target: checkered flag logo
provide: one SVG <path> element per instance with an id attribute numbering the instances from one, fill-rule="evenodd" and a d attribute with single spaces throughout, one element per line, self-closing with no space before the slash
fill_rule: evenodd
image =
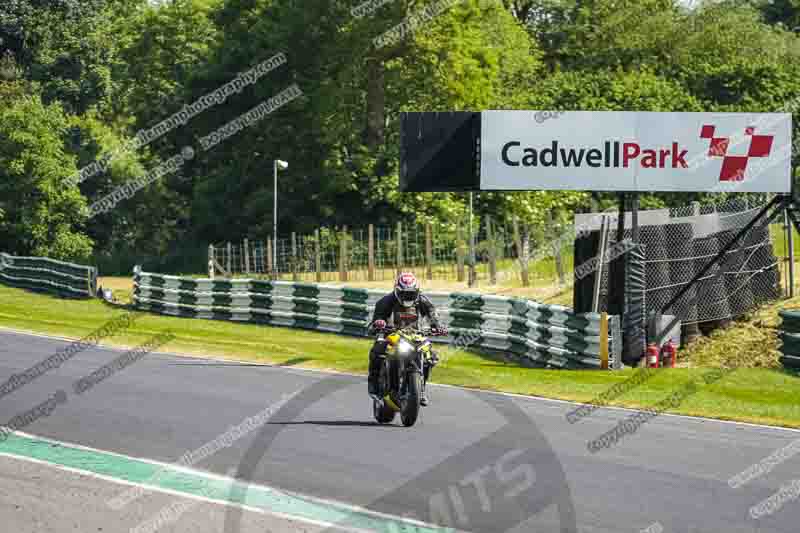
<path id="1" fill-rule="evenodd" d="M 715 137 L 716 126 L 712 125 L 703 125 L 699 137 L 710 140 L 709 157 L 723 157 L 723 162 L 720 174 L 720 181 L 743 181 L 749 159 L 753 157 L 769 157 L 772 147 L 774 136 L 770 135 L 755 135 L 755 127 L 751 126 L 745 129 L 745 135 L 750 137 L 750 144 L 745 155 L 728 154 L 728 150 L 730 143 L 730 139 L 725 137 Z"/>

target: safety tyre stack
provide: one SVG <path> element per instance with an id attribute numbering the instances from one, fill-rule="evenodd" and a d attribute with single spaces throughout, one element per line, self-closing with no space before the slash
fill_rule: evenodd
<path id="1" fill-rule="evenodd" d="M 800 370 L 800 310 L 782 310 L 779 314 L 782 321 L 780 337 L 781 345 L 780 347 L 781 355 L 780 361 L 785 367 L 796 370 Z"/>
<path id="2" fill-rule="evenodd" d="M 673 224 L 670 228 L 671 237 L 667 244 L 669 257 L 672 261 L 668 262 L 671 290 L 670 298 L 674 296 L 694 277 L 695 269 L 693 241 L 694 237 L 692 224 Z M 683 323 L 681 341 L 683 345 L 690 344 L 702 335 L 698 323 L 698 313 L 697 286 L 692 286 L 676 304 L 671 313 L 680 316 Z"/>
<path id="3" fill-rule="evenodd" d="M 698 314 L 711 318 L 711 320 L 703 323 L 700 328 L 707 334 L 719 327 L 724 325 L 724 321 L 730 317 L 731 313 L 724 281 L 724 275 L 720 264 L 716 264 L 704 275 L 703 279 L 699 281 L 697 290 Z M 700 271 L 720 250 L 719 242 L 715 236 L 711 236 L 693 240 L 696 272 Z"/>

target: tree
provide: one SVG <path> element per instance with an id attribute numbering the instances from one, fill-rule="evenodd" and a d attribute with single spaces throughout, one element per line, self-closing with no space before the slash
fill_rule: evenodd
<path id="1" fill-rule="evenodd" d="M 763 15 L 764 19 L 767 23 L 777 25 L 786 30 L 791 31 L 796 33 L 800 32 L 800 0 L 757 0 L 753 3 L 760 11 Z"/>
<path id="2" fill-rule="evenodd" d="M 44 105 L 37 96 L 21 95 L 13 99 L 4 97 L 0 106 L 0 213 L 0 241 L 7 252 L 76 260 L 85 259 L 91 253 L 92 241 L 82 232 L 87 216 L 86 201 L 75 186 L 66 186 L 66 179 L 75 169 L 75 157 L 66 152 L 64 144 L 69 122 L 59 104 Z"/>
<path id="3" fill-rule="evenodd" d="M 108 107 L 114 92 L 114 68 L 117 63 L 115 36 L 113 32 L 115 21 L 144 4 L 147 0 L 7 0 L 0 7 L 0 54 L 11 52 L 29 80 L 40 83 L 44 102 L 59 101 L 67 112 L 82 113 L 93 106 Z"/>
<path id="4" fill-rule="evenodd" d="M 397 192 L 398 122 L 401 111 L 420 109 L 460 109 L 515 106 L 521 101 L 516 87 L 530 86 L 539 67 L 538 54 L 525 31 L 501 5 L 475 1 L 457 3 L 403 38 L 378 47 L 374 40 L 435 1 L 394 1 L 367 17 L 353 17 L 350 3 L 330 1 L 299 5 L 293 2 L 250 2 L 239 18 L 229 16 L 231 5 L 216 18 L 228 26 L 219 29 L 224 37 L 206 74 L 194 82 L 193 95 L 223 84 L 258 59 L 285 50 L 289 62 L 231 101 L 216 115 L 204 115 L 191 124 L 200 135 L 235 117 L 296 81 L 305 97 L 266 118 L 263 125 L 241 133 L 202 158 L 195 167 L 199 177 L 193 201 L 194 225 L 207 235 L 255 233 L 262 236 L 270 231 L 265 214 L 273 200 L 268 170 L 275 156 L 289 160 L 292 165 L 280 185 L 281 226 L 307 232 L 322 223 L 343 224 L 367 218 L 379 224 L 413 216 L 450 216 L 464 206 L 461 195 L 401 195 Z M 241 31 L 242 19 L 248 25 L 247 32 Z"/>
<path id="5" fill-rule="evenodd" d="M 196 71 L 205 67 L 212 46 L 217 42 L 218 36 L 212 19 L 218 0 L 176 0 L 160 6 L 146 6 L 117 21 L 116 30 L 121 64 L 117 73 L 119 80 L 118 100 L 125 102 L 125 109 L 119 109 L 120 113 L 136 118 L 136 128 L 151 127 L 186 104 L 187 88 Z"/>
<path id="6" fill-rule="evenodd" d="M 689 91 L 713 110 L 742 111 L 768 111 L 777 109 L 788 99 L 800 94 L 800 83 L 796 82 L 800 59 L 800 41 L 796 35 L 764 24 L 758 12 L 750 6 L 723 2 L 704 4 L 681 22 L 668 63 L 661 71 L 666 75 L 680 79 Z"/>

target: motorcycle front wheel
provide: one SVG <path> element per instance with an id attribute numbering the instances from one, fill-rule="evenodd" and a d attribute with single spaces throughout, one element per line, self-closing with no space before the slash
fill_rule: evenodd
<path id="1" fill-rule="evenodd" d="M 406 376 L 407 396 L 402 406 L 401 417 L 402 422 L 405 427 L 413 426 L 417 420 L 420 409 L 421 385 L 422 378 L 419 372 L 413 371 Z"/>

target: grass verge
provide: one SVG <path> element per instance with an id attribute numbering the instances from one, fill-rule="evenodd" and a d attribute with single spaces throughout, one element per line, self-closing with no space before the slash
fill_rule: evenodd
<path id="1" fill-rule="evenodd" d="M 189 319 L 144 314 L 130 328 L 103 342 L 104 345 L 130 347 L 144 342 L 156 334 L 171 331 L 176 338 L 160 349 L 187 355 L 251 361 L 274 364 L 366 374 L 369 341 L 322 333 L 207 320 Z M 637 370 L 633 369 L 618 372 L 549 370 L 525 368 L 510 361 L 475 353 L 444 349 L 442 362 L 434 372 L 434 382 L 487 390 L 492 390 L 587 402 L 630 377 Z M 776 368 L 741 368 L 711 386 L 700 386 L 700 391 L 671 412 L 681 414 L 800 428 L 800 376 Z M 0 286 L 0 327 L 80 339 L 123 310 L 95 300 L 89 301 L 62 300 L 26 291 Z M 699 378 L 705 369 L 698 366 L 690 368 L 665 369 L 639 387 L 612 401 L 608 405 L 639 407 L 652 406 L 689 380 Z"/>

